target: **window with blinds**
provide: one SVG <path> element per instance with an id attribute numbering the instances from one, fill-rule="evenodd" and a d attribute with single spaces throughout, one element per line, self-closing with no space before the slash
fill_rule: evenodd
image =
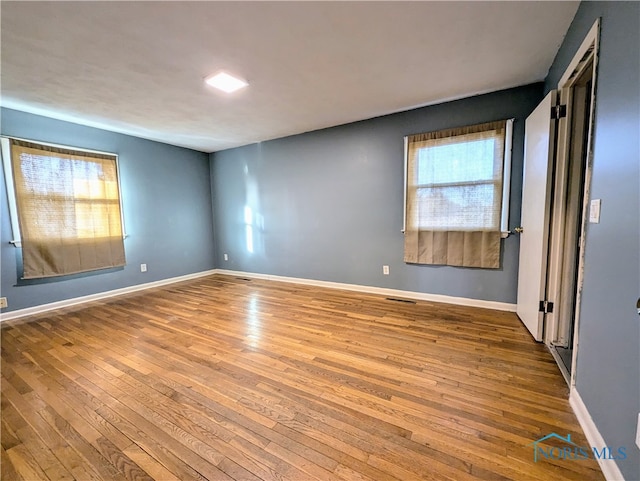
<path id="1" fill-rule="evenodd" d="M 495 268 L 499 267 L 505 155 L 506 120 L 409 136 L 407 140 L 407 159 L 405 238 L 405 261 L 411 263 L 434 264 Z"/>
<path id="2" fill-rule="evenodd" d="M 13 188 L 23 260 L 23 278 L 28 279 L 66 275 L 121 266 L 125 265 L 124 236 L 119 187 L 117 157 L 113 155 L 52 146 L 19 140 L 9 139 Z"/>

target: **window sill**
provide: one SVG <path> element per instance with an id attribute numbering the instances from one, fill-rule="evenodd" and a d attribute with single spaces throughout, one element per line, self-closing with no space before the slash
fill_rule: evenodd
<path id="1" fill-rule="evenodd" d="M 513 233 L 510 231 L 504 231 L 502 232 L 501 233 L 501 238 L 503 239 L 508 237 Z M 406 231 L 404 229 L 400 231 L 403 233 L 401 234 L 405 234 Z"/>

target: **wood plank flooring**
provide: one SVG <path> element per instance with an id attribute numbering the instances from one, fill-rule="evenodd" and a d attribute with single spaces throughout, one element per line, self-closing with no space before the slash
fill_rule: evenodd
<path id="1" fill-rule="evenodd" d="M 534 342 L 513 313 L 422 302 L 402 303 L 378 296 L 281 283 L 216 275 L 118 298 L 2 323 L 1 475 L 3 480 L 319 480 L 435 480 L 518 480 L 604 480 L 594 460 L 542 459 L 534 463 L 532 442 L 554 431 L 582 446 L 588 445 L 567 401 L 568 390 L 547 348 Z"/>

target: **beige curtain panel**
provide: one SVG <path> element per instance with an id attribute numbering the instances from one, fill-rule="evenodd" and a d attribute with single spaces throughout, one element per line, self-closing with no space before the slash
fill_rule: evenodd
<path id="1" fill-rule="evenodd" d="M 23 278 L 28 279 L 66 275 L 125 265 L 125 259 L 117 171 L 117 161 L 116 156 L 75 151 L 11 139 L 11 154 L 23 258 Z"/>
<path id="2" fill-rule="evenodd" d="M 406 218 L 404 260 L 408 263 L 429 264 L 489 268 L 499 268 L 501 243 L 500 220 L 502 205 L 502 187 L 506 120 L 409 136 L 408 141 Z"/>

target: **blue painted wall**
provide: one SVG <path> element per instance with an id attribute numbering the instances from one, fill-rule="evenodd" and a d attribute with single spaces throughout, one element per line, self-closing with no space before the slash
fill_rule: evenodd
<path id="1" fill-rule="evenodd" d="M 233 270 L 390 288 L 501 302 L 516 303 L 519 237 L 513 236 L 503 241 L 502 268 L 495 270 L 434 266 L 407 265 L 403 261 L 403 136 L 410 134 L 515 117 L 510 227 L 518 226 L 520 214 L 524 120 L 542 98 L 542 83 L 422 108 L 355 123 L 214 153 L 211 162 L 218 267 Z M 382 265 L 390 265 L 390 276 L 382 275 Z M 229 260 L 224 262 L 223 253 L 229 254 Z"/>
<path id="2" fill-rule="evenodd" d="M 636 302 L 640 293 L 640 56 L 640 2 L 582 2 L 546 80 L 546 90 L 556 87 L 568 64 L 596 19 L 601 17 L 601 33 L 600 56 L 597 77 L 595 128 L 591 199 L 603 199 L 600 224 L 587 224 L 584 282 L 582 298 L 576 378 L 576 386 L 600 432 L 609 446 L 623 446 L 627 447 L 628 459 L 617 462 L 627 480 L 640 480 L 640 455 L 634 441 L 640 403 L 640 319 L 636 311 Z"/>
<path id="3" fill-rule="evenodd" d="M 121 270 L 35 285 L 17 285 L 19 250 L 8 243 L 12 239 L 4 175 L 0 171 L 1 227 L 1 294 L 8 299 L 9 306 L 5 312 L 207 270 L 214 268 L 215 260 L 208 155 L 195 151 L 7 109 L 1 109 L 1 133 L 5 135 L 83 148 L 118 153 L 119 160 L 124 216 L 128 237 L 125 241 L 127 266 Z M 148 264 L 148 273 L 140 273 L 140 263 Z"/>

